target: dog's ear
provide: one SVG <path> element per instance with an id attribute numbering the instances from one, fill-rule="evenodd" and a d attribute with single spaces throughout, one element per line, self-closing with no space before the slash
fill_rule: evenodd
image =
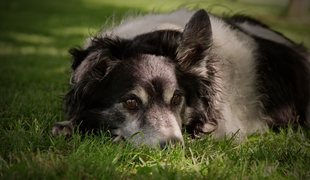
<path id="1" fill-rule="evenodd" d="M 102 80 L 113 68 L 121 59 L 123 48 L 124 50 L 124 42 L 118 39 L 104 38 L 97 38 L 93 39 L 91 44 L 88 48 L 84 50 L 75 48 L 70 49 L 69 52 L 72 56 L 72 62 L 71 66 L 72 70 L 72 75 L 70 80 L 70 84 L 74 85 L 78 83 L 84 76 L 89 76 L 97 80 Z"/>
<path id="2" fill-rule="evenodd" d="M 83 76 L 87 71 L 87 69 L 89 69 L 92 63 L 89 57 L 90 51 L 88 50 L 83 50 L 79 48 L 72 48 L 68 51 L 71 55 L 71 64 L 72 74 L 70 80 L 70 84 L 73 85 L 74 85 L 80 81 Z"/>
<path id="3" fill-rule="evenodd" d="M 181 41 L 177 51 L 177 58 L 181 67 L 181 68 L 185 70 L 194 66 L 199 66 L 201 60 L 205 57 L 208 50 L 211 46 L 212 42 L 212 33 L 211 24 L 208 13 L 202 9 L 193 14 L 189 21 L 186 25 L 184 30 L 181 36 Z"/>

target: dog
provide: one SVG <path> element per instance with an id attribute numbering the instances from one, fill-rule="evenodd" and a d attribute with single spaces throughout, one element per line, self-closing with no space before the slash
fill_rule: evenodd
<path id="1" fill-rule="evenodd" d="M 267 127 L 275 127 L 287 125 L 293 120 L 300 124 L 310 124 L 310 72 L 309 66 L 310 56 L 306 48 L 293 42 L 279 33 L 270 29 L 267 25 L 247 16 L 237 15 L 231 17 L 225 16 L 215 16 L 203 10 L 189 10 L 181 9 L 169 13 L 159 14 L 147 14 L 123 20 L 120 25 L 99 33 L 87 39 L 82 48 L 73 48 L 69 50 L 72 57 L 72 75 L 70 81 L 72 87 L 64 99 L 68 121 L 56 123 L 51 130 L 54 136 L 63 135 L 70 136 L 75 129 L 82 133 L 104 131 L 115 137 L 114 141 L 128 138 L 134 145 L 144 144 L 154 147 L 164 148 L 169 144 L 184 144 L 182 129 L 194 137 L 200 134 L 211 134 L 217 139 L 237 133 L 240 138 L 258 132 L 265 132 Z"/>

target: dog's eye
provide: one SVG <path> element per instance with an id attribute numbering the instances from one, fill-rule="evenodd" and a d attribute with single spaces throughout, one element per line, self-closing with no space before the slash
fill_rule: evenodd
<path id="1" fill-rule="evenodd" d="M 129 99 L 125 101 L 126 105 L 129 107 L 134 108 L 132 107 L 137 107 L 138 105 L 138 103 L 136 99 Z"/>
<path id="2" fill-rule="evenodd" d="M 171 101 L 172 103 L 176 105 L 179 104 L 180 100 L 181 100 L 181 96 L 177 94 L 176 94 L 174 95 L 173 96 L 173 97 Z"/>

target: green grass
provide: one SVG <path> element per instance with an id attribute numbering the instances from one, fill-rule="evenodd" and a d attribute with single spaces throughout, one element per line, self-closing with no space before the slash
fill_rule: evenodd
<path id="1" fill-rule="evenodd" d="M 110 138 L 103 136 L 88 136 L 82 139 L 78 134 L 69 139 L 59 138 L 53 138 L 50 133 L 51 127 L 55 122 L 66 120 L 61 110 L 61 96 L 67 92 L 70 73 L 70 62 L 67 51 L 70 47 L 81 44 L 84 38 L 100 29 L 101 25 L 114 13 L 116 22 L 120 20 L 122 16 L 132 9 L 145 13 L 153 10 L 158 12 L 167 11 L 183 6 L 191 8 L 196 7 L 205 8 L 215 13 L 241 13 L 251 15 L 258 18 L 299 43 L 303 42 L 306 46 L 310 48 L 310 24 L 287 21 L 284 16 L 284 7 L 278 7 L 238 3 L 234 1 L 185 1 L 172 0 L 168 2 L 164 0 L 148 1 L 141 0 L 129 1 L 116 0 L 108 2 L 100 0 L 56 0 L 50 1 L 29 0 L 25 1 L 12 0 L 8 1 L 0 1 L 0 115 L 0 179 L 310 179 L 310 131 L 301 127 L 294 128 L 290 127 L 282 129 L 278 132 L 271 131 L 263 135 L 255 134 L 239 145 L 232 144 L 231 140 L 215 142 L 211 138 L 199 139 L 186 139 L 184 152 L 180 147 L 172 148 L 162 151 L 143 146 L 135 147 L 126 142 L 112 143 Z"/>

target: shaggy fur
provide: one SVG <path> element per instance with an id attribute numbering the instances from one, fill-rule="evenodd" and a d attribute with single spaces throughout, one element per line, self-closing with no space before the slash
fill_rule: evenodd
<path id="1" fill-rule="evenodd" d="M 213 133 L 216 139 L 239 131 L 239 137 L 258 131 L 263 132 L 267 126 L 283 126 L 294 120 L 302 124 L 310 123 L 310 81 L 309 66 L 310 56 L 305 47 L 298 45 L 256 20 L 245 16 L 219 17 L 209 14 L 203 10 L 195 11 L 179 10 L 170 13 L 162 14 L 149 14 L 125 20 L 119 25 L 87 39 L 82 49 L 70 49 L 72 56 L 72 75 L 71 79 L 72 89 L 65 97 L 66 109 L 69 121 L 57 123 L 52 130 L 53 135 L 70 135 L 78 125 L 81 132 L 104 130 L 115 136 L 115 141 L 124 138 L 129 139 L 136 144 L 143 143 L 153 146 L 160 145 L 163 149 L 168 142 L 177 143 L 183 143 L 182 126 L 185 126 L 186 131 L 194 136 L 201 133 Z"/>

